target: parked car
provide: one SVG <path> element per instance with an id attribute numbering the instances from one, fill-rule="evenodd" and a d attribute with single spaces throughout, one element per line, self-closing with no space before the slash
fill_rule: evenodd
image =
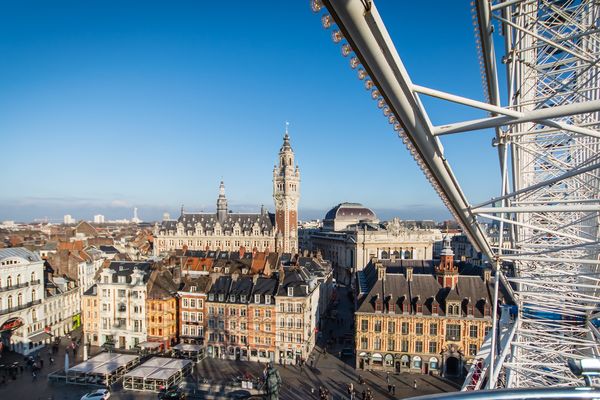
<path id="1" fill-rule="evenodd" d="M 185 394 L 181 389 L 177 388 L 169 388 L 171 389 L 161 390 L 158 394 L 158 399 L 161 400 L 184 400 L 185 398 Z"/>
<path id="2" fill-rule="evenodd" d="M 81 397 L 81 400 L 105 400 L 110 398 L 110 391 L 106 389 L 98 389 L 98 390 L 88 393 Z"/>

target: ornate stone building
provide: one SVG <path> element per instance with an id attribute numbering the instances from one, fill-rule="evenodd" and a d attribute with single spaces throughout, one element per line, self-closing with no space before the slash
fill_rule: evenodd
<path id="1" fill-rule="evenodd" d="M 291 147 L 287 129 L 282 146 L 279 152 L 279 160 L 273 171 L 273 196 L 275 204 L 275 213 L 270 213 L 262 206 L 260 213 L 234 213 L 229 210 L 223 181 L 220 185 L 216 213 L 187 213 L 182 208 L 180 217 L 176 220 L 164 220 L 154 228 L 154 254 L 158 255 L 163 252 L 186 247 L 191 250 L 209 250 L 238 251 L 242 249 L 249 251 L 271 251 L 296 253 L 298 249 L 298 240 L 297 227 L 300 186 L 300 173 L 294 159 L 294 153 Z"/>
<path id="2" fill-rule="evenodd" d="M 492 307 L 493 279 L 489 270 L 462 264 L 460 270 L 454 263 L 450 243 L 447 239 L 438 266 L 429 261 L 415 260 L 384 260 L 371 262 L 364 270 L 358 273 L 359 289 L 357 310 L 355 314 L 356 368 L 400 372 L 409 372 L 441 374 L 449 376 L 460 376 L 468 363 L 472 362 L 492 325 Z"/>
<path id="3" fill-rule="evenodd" d="M 314 228 L 302 229 L 303 243 L 309 247 L 301 250 L 319 251 L 325 259 L 331 261 L 339 281 L 349 283 L 355 272 L 364 268 L 373 258 L 384 259 L 432 259 L 435 242 L 443 240 L 441 230 L 407 223 L 396 218 L 382 223 L 371 209 L 358 203 L 341 203 L 329 210 L 324 218 L 322 228 Z"/>

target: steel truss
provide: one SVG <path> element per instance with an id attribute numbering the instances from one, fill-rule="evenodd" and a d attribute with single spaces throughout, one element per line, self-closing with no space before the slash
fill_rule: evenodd
<path id="1" fill-rule="evenodd" d="M 481 102 L 413 84 L 373 2 L 369 0 L 311 0 L 313 11 L 329 10 L 321 17 L 324 28 L 332 28 L 332 41 L 342 44 L 342 54 L 349 57 L 351 65 L 406 146 L 434 188 L 476 247 L 494 264 L 496 271 L 495 301 L 498 305 L 500 283 L 518 307 L 518 316 L 512 326 L 498 326 L 498 307 L 494 307 L 493 332 L 485 349 L 485 367 L 476 375 L 486 379 L 488 388 L 579 385 L 583 383 L 568 370 L 567 358 L 600 357 L 600 333 L 593 323 L 600 315 L 599 213 L 600 209 L 600 92 L 598 63 L 600 54 L 600 4 L 594 0 L 477 0 L 473 3 L 473 17 L 487 102 Z M 483 129 L 494 129 L 502 182 L 497 196 L 482 204 L 473 205 L 466 199 L 445 155 L 439 136 Z M 487 118 L 433 126 L 419 97 L 424 95 L 484 110 L 490 114 Z M 508 84 L 507 105 L 501 105 L 494 41 L 494 30 L 501 30 L 505 50 L 502 59 Z M 491 220 L 499 221 L 500 233 L 498 243 L 491 242 L 483 225 Z M 500 266 L 507 261 L 514 267 L 508 272 Z M 471 387 L 482 387 L 480 381 Z M 506 244 L 503 232 L 508 232 Z"/>

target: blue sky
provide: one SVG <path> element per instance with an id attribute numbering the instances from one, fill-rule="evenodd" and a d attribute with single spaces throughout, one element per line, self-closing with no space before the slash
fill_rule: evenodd
<path id="1" fill-rule="evenodd" d="M 214 210 L 219 181 L 224 179 L 231 209 L 258 209 L 261 203 L 272 209 L 272 171 L 287 119 L 302 178 L 300 213 L 303 218 L 319 217 L 330 207 L 342 201 L 360 201 L 386 217 L 443 219 L 449 215 L 350 67 L 306 1 L 251 2 L 135 1 L 57 1 L 51 2 L 0 2 L 0 129 L 2 184 L 0 195 L 0 219 L 61 218 L 66 212 L 88 220 L 98 211 L 110 218 L 130 216 L 132 206 L 138 206 L 141 219 L 158 219 L 164 210 L 175 214 L 182 203 L 189 210 Z M 414 83 L 478 99 L 483 98 L 469 2 L 412 2 L 381 0 L 376 2 Z M 498 185 L 497 159 L 491 144 L 492 132 L 461 134 L 442 141 L 466 194 L 475 201 L 485 199 L 495 192 Z M 434 125 L 479 117 L 482 113 L 426 99 L 425 103 Z"/>

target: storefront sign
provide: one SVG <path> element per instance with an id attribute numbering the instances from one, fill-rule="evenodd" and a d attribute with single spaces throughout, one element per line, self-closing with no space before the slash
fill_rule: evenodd
<path id="1" fill-rule="evenodd" d="M 15 317 L 10 319 L 3 323 L 0 327 L 0 332 L 5 331 L 12 331 L 17 329 L 22 326 L 23 326 L 23 322 L 21 318 Z"/>

